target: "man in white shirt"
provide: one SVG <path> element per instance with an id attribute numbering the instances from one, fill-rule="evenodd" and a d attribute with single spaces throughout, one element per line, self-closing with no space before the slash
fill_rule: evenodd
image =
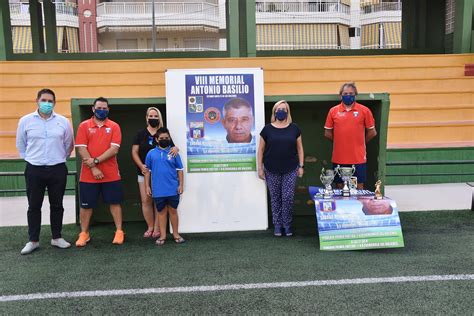
<path id="1" fill-rule="evenodd" d="M 29 254 L 39 247 L 39 238 L 41 226 L 41 209 L 47 187 L 50 206 L 50 217 L 52 236 L 51 245 L 60 248 L 70 248 L 70 244 L 62 238 L 61 234 L 64 208 L 63 207 L 63 198 L 66 186 L 67 172 L 66 161 L 73 149 L 73 135 L 71 126 L 67 118 L 54 112 L 55 100 L 55 93 L 49 89 L 43 89 L 38 92 L 36 101 L 37 105 L 36 111 L 22 117 L 19 121 L 16 138 L 16 145 L 20 155 L 26 162 L 25 174 L 28 202 L 28 225 L 29 241 L 22 250 L 21 254 Z"/>

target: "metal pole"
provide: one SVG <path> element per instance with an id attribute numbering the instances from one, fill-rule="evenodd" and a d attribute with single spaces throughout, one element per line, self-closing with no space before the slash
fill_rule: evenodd
<path id="1" fill-rule="evenodd" d="M 153 52 L 156 52 L 156 33 L 155 16 L 155 0 L 152 0 L 152 42 Z"/>

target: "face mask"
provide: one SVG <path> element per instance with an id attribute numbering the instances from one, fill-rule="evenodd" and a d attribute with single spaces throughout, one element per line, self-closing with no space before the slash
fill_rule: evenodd
<path id="1" fill-rule="evenodd" d="M 39 109 L 40 113 L 47 115 L 51 114 L 52 110 L 53 110 L 54 104 L 49 102 L 39 102 Z"/>
<path id="2" fill-rule="evenodd" d="M 349 106 L 353 104 L 355 101 L 355 95 L 343 95 L 342 97 L 342 101 L 345 105 Z"/>
<path id="3" fill-rule="evenodd" d="M 168 148 L 166 147 L 170 146 L 170 140 L 168 139 L 164 139 L 162 140 L 158 140 L 158 143 L 161 148 Z"/>
<path id="4" fill-rule="evenodd" d="M 101 121 L 105 120 L 108 116 L 109 112 L 109 110 L 97 109 L 96 108 L 94 114 L 97 119 Z"/>
<path id="5" fill-rule="evenodd" d="M 148 123 L 151 127 L 156 128 L 159 124 L 159 119 L 148 119 Z"/>
<path id="6" fill-rule="evenodd" d="M 287 116 L 288 115 L 286 111 L 282 110 L 278 110 L 277 112 L 276 110 L 275 116 L 277 120 L 282 121 L 286 120 Z"/>

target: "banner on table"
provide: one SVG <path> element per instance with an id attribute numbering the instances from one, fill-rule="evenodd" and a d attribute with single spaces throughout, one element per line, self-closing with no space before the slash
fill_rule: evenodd
<path id="1" fill-rule="evenodd" d="M 404 247 L 404 243 L 398 211 L 396 201 L 386 198 L 377 201 L 373 196 L 360 196 L 348 198 L 343 198 L 336 195 L 331 199 L 318 198 L 311 194 L 315 203 L 317 222 L 321 250 L 350 250 L 384 248 L 395 248 Z"/>
<path id="2" fill-rule="evenodd" d="M 187 172 L 227 172 L 256 171 L 255 116 L 254 79 L 254 74 L 245 72 L 237 73 L 223 73 L 218 70 L 207 73 L 191 73 L 185 75 L 186 89 L 186 102 L 187 146 Z"/>

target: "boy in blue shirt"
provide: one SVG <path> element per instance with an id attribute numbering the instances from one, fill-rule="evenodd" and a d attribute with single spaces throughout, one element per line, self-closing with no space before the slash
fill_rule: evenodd
<path id="1" fill-rule="evenodd" d="M 144 162 L 150 172 L 145 173 L 144 178 L 147 194 L 151 196 L 155 201 L 158 213 L 160 229 L 162 233 L 156 244 L 160 246 L 164 245 L 166 238 L 166 227 L 168 220 L 167 215 L 169 214 L 171 225 L 173 229 L 173 237 L 176 243 L 180 244 L 186 241 L 178 234 L 178 218 L 177 209 L 179 202 L 179 196 L 183 191 L 183 166 L 179 154 L 174 158 L 170 151 L 170 143 L 171 139 L 169 130 L 163 127 L 158 129 L 155 135 L 155 139 L 158 145 L 157 147 L 149 151 Z M 150 185 L 150 177 L 151 179 L 151 188 Z"/>

